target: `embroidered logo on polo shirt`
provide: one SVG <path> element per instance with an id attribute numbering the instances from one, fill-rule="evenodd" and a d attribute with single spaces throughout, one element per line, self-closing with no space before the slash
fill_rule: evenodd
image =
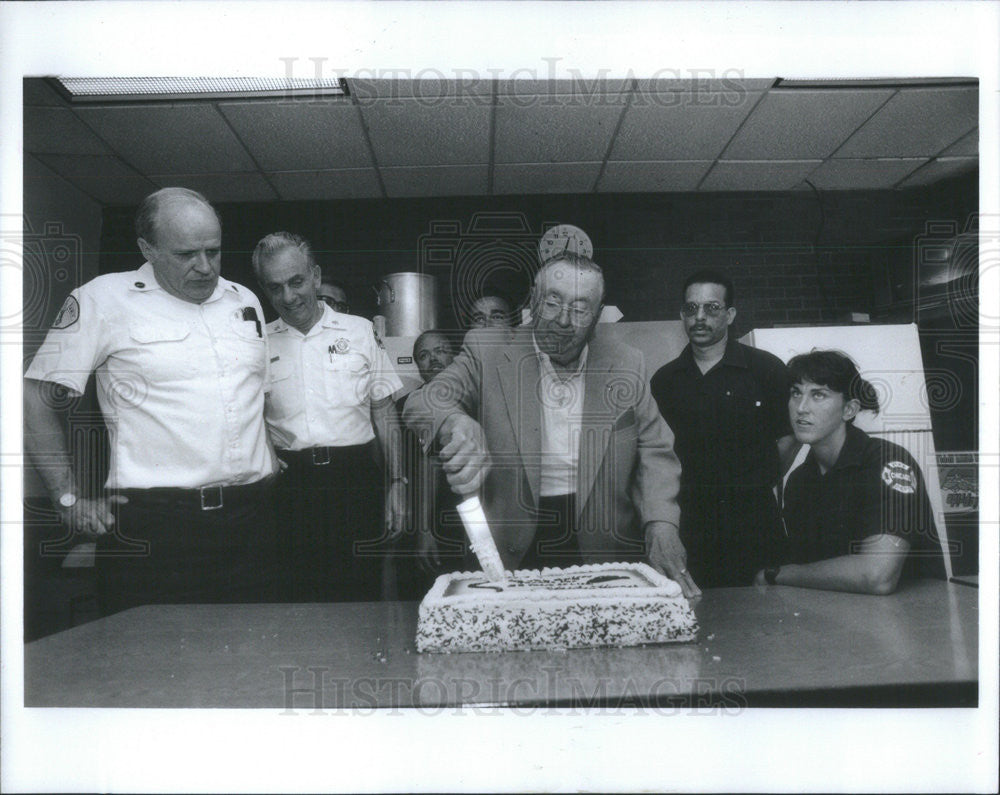
<path id="1" fill-rule="evenodd" d="M 58 329 L 65 329 L 77 322 L 79 318 L 79 305 L 77 299 L 71 295 L 67 297 L 53 323 L 53 328 Z"/>
<path id="2" fill-rule="evenodd" d="M 911 494 L 915 492 L 917 481 L 915 473 L 912 467 L 900 461 L 891 461 L 886 464 L 883 469 L 881 475 L 882 481 L 890 488 L 904 494 Z"/>

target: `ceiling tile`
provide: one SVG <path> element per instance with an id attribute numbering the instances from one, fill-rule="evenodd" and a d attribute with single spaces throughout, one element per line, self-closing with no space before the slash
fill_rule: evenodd
<path id="1" fill-rule="evenodd" d="M 602 79 L 581 77 L 572 79 L 551 80 L 517 79 L 513 78 L 497 81 L 497 96 L 530 97 L 539 97 L 561 95 L 574 95 L 582 98 L 594 100 L 614 97 L 630 90 L 633 80 L 629 78 Z"/>
<path id="2" fill-rule="evenodd" d="M 723 101 L 734 105 L 734 99 L 748 92 L 763 92 L 775 83 L 775 78 L 745 78 L 738 74 L 717 78 L 683 78 L 679 73 L 676 77 L 644 78 L 636 80 L 636 91 L 643 94 L 666 93 L 696 93 L 704 96 L 718 94 L 722 95 Z"/>
<path id="3" fill-rule="evenodd" d="M 499 100 L 496 111 L 495 163 L 591 162 L 604 160 L 613 133 L 621 115 L 624 102 L 620 97 L 606 103 L 585 98 L 567 96 L 556 99 L 557 105 L 551 101 L 556 98 L 540 97 L 529 103 L 526 98 L 517 99 L 509 97 Z"/>
<path id="4" fill-rule="evenodd" d="M 822 161 L 816 160 L 797 161 L 723 161 L 716 163 L 700 187 L 700 191 L 745 191 L 790 190 L 811 173 Z"/>
<path id="5" fill-rule="evenodd" d="M 894 159 L 887 158 L 862 160 L 834 159 L 826 161 L 809 176 L 809 180 L 817 189 L 836 190 L 846 190 L 891 189 L 902 179 L 927 161 L 923 158 Z"/>
<path id="6" fill-rule="evenodd" d="M 22 88 L 23 105 L 28 106 L 60 106 L 64 107 L 68 104 L 57 91 L 49 86 L 44 78 L 24 78 L 22 82 Z"/>
<path id="7" fill-rule="evenodd" d="M 477 104 L 484 104 L 482 98 L 487 98 L 486 105 L 493 92 L 493 81 L 485 76 L 466 80 L 449 80 L 434 76 L 430 70 L 424 70 L 424 78 L 405 80 L 367 79 L 360 77 L 347 78 L 349 94 L 360 104 L 365 104 L 374 99 L 415 99 L 424 104 L 432 105 L 447 98 L 468 98 L 477 100 Z"/>
<path id="8" fill-rule="evenodd" d="M 222 117 L 211 104 L 153 105 L 78 108 L 76 112 L 126 161 L 144 173 L 157 174 L 178 172 L 194 173 L 244 172 L 254 170 L 254 164 Z"/>
<path id="9" fill-rule="evenodd" d="M 267 176 L 278 191 L 282 200 L 319 200 L 381 198 L 382 194 L 375 169 L 344 169 L 340 170 L 283 172 L 269 173 Z"/>
<path id="10" fill-rule="evenodd" d="M 604 193 L 651 192 L 673 192 L 694 191 L 713 161 L 628 162 L 608 161 L 597 190 Z"/>
<path id="11" fill-rule="evenodd" d="M 96 154 L 111 155 L 109 148 L 75 116 L 71 109 L 59 107 L 40 107 L 26 106 L 24 110 L 24 151 L 34 153 L 71 154 Z"/>
<path id="12" fill-rule="evenodd" d="M 450 196 L 461 195 L 479 196 L 486 194 L 488 170 L 486 165 L 474 166 L 400 167 L 382 168 L 381 173 L 388 197 Z"/>
<path id="13" fill-rule="evenodd" d="M 874 90 L 771 91 L 761 100 L 723 154 L 726 159 L 755 160 L 826 158 L 833 152 L 893 94 L 890 89 Z"/>
<path id="14" fill-rule="evenodd" d="M 963 88 L 902 89 L 870 120 L 864 125 L 835 153 L 835 157 L 852 158 L 881 157 L 924 157 L 935 156 L 957 139 L 978 125 L 978 90 L 972 86 Z"/>
<path id="15" fill-rule="evenodd" d="M 968 172 L 973 171 L 978 168 L 978 158 L 939 158 L 931 161 L 905 179 L 898 187 L 905 188 L 927 185 Z"/>
<path id="16" fill-rule="evenodd" d="M 601 165 L 598 161 L 588 163 L 543 163 L 499 164 L 495 166 L 493 193 L 498 194 L 509 194 L 588 193 L 592 192 Z"/>
<path id="17" fill-rule="evenodd" d="M 256 160 L 262 170 L 273 171 L 371 167 L 371 158 L 364 137 L 357 109 L 346 99 L 332 101 L 298 101 L 223 103 L 218 107 Z"/>
<path id="18" fill-rule="evenodd" d="M 133 205 L 139 203 L 147 195 L 157 189 L 157 185 L 145 177 L 137 174 L 116 157 L 91 155 L 43 154 L 37 156 L 40 161 L 75 185 L 101 202 L 110 205 Z"/>
<path id="19" fill-rule="evenodd" d="M 978 157 L 979 151 L 979 137 L 978 128 L 964 136 L 942 152 L 941 157 L 960 157 L 967 156 Z"/>
<path id="20" fill-rule="evenodd" d="M 194 174 L 157 175 L 150 177 L 162 187 L 179 186 L 198 191 L 207 197 L 212 203 L 272 201 L 280 198 L 258 171 L 245 173 Z"/>
<path id="21" fill-rule="evenodd" d="M 379 166 L 399 166 L 487 164 L 489 156 L 489 124 L 490 108 L 466 100 L 444 101 L 432 104 L 424 104 L 416 100 L 375 100 L 361 107 Z"/>
<path id="22" fill-rule="evenodd" d="M 757 92 L 745 92 L 733 99 L 738 104 L 728 104 L 723 96 L 685 92 L 681 93 L 647 95 L 643 105 L 632 104 L 627 111 L 608 160 L 628 161 L 715 160 L 761 95 Z"/>

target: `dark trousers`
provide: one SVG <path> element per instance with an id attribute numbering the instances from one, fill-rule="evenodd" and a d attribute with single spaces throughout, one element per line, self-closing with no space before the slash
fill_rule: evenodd
<path id="1" fill-rule="evenodd" d="M 232 603 L 273 601 L 276 596 L 275 533 L 272 484 L 256 484 L 212 490 L 204 495 L 193 489 L 126 489 L 116 492 L 128 498 L 128 503 L 116 506 L 114 531 L 98 538 L 95 560 L 98 601 L 101 612 L 106 615 L 139 605 L 163 603 Z M 203 511 L 203 503 L 213 506 L 221 502 L 221 506 Z"/>
<path id="2" fill-rule="evenodd" d="M 540 498 L 537 514 L 537 527 L 535 537 L 519 565 L 520 569 L 540 569 L 546 567 L 557 567 L 562 568 L 583 563 L 579 545 L 575 506 L 575 493 L 557 496 Z"/>
<path id="3" fill-rule="evenodd" d="M 687 552 L 687 566 L 695 582 L 702 588 L 750 586 L 756 572 L 775 562 L 782 536 L 779 511 L 773 494 L 769 488 L 758 486 L 712 487 L 683 487 L 679 501 L 681 509 L 681 539 Z"/>
<path id="4" fill-rule="evenodd" d="M 285 586 L 293 601 L 373 601 L 382 598 L 386 559 L 393 552 L 385 527 L 384 473 L 375 460 L 375 445 L 371 444 L 315 449 L 299 452 L 279 451 L 279 456 L 290 465 L 280 476 L 277 501 L 281 538 L 281 557 L 286 571 Z"/>

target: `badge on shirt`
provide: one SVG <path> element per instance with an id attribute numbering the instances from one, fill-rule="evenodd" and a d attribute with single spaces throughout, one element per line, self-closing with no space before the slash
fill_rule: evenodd
<path id="1" fill-rule="evenodd" d="M 77 322 L 79 318 L 80 311 L 78 301 L 74 296 L 70 295 L 66 299 L 55 319 L 52 327 L 55 329 L 65 329 Z"/>
<path id="2" fill-rule="evenodd" d="M 911 494 L 915 492 L 917 482 L 916 475 L 912 467 L 900 461 L 891 461 L 884 466 L 881 475 L 882 481 L 890 488 L 904 494 Z"/>
<path id="3" fill-rule="evenodd" d="M 328 350 L 330 354 L 345 354 L 349 352 L 350 348 L 350 344 L 348 338 L 338 338 L 333 345 L 329 346 Z"/>

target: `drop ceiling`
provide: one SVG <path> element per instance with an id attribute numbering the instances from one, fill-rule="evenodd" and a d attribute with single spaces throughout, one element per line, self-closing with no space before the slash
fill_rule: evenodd
<path id="1" fill-rule="evenodd" d="M 973 80 L 785 84 L 780 80 L 535 82 L 426 83 L 347 80 L 348 96 L 332 98 L 242 99 L 72 104 L 42 78 L 24 81 L 24 152 L 51 173 L 65 179 L 103 205 L 131 205 L 156 188 L 180 184 L 202 191 L 216 203 L 520 194 L 902 189 L 923 186 L 978 168 L 978 88 Z"/>

